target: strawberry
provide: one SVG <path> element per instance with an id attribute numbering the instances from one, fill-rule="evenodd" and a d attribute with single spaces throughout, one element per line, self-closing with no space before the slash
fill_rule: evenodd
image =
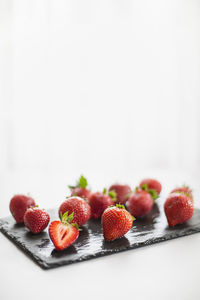
<path id="1" fill-rule="evenodd" d="M 85 224 L 89 219 L 91 215 L 91 209 L 89 204 L 83 199 L 79 197 L 69 197 L 60 205 L 59 212 L 59 217 L 61 213 L 63 216 L 64 214 L 64 213 L 68 211 L 69 214 L 74 213 L 74 222 L 78 224 L 78 226 L 81 226 Z"/>
<path id="2" fill-rule="evenodd" d="M 133 221 L 134 219 L 131 215 L 125 208 L 123 205 L 121 205 L 117 204 L 116 206 L 108 207 L 104 212 L 102 215 L 101 221 L 103 229 L 103 233 L 105 240 L 110 241 L 112 241 L 119 238 L 123 236 L 129 231 L 132 226 Z"/>
<path id="3" fill-rule="evenodd" d="M 178 187 L 172 190 L 171 193 L 177 193 L 184 194 L 189 197 L 193 200 L 193 194 L 191 189 L 187 186 L 181 186 L 183 187 Z"/>
<path id="4" fill-rule="evenodd" d="M 24 223 L 27 228 L 33 233 L 36 234 L 41 232 L 47 227 L 50 220 L 50 217 L 48 213 L 44 210 L 37 207 L 31 207 L 27 209 L 24 216 Z"/>
<path id="5" fill-rule="evenodd" d="M 131 192 L 131 189 L 129 185 L 114 184 L 110 186 L 109 191 L 114 191 L 116 194 L 116 203 L 123 204 L 127 201 L 129 196 Z"/>
<path id="6" fill-rule="evenodd" d="M 161 183 L 158 181 L 154 179 L 147 178 L 147 179 L 142 180 L 139 185 L 141 188 L 145 186 L 150 190 L 155 190 L 158 195 L 159 195 L 162 189 Z"/>
<path id="7" fill-rule="evenodd" d="M 15 219 L 17 223 L 23 223 L 23 221 L 24 215 L 27 209 L 31 206 L 35 206 L 35 202 L 34 199 L 29 196 L 24 195 L 20 194 L 16 194 L 18 195 L 13 196 L 11 200 L 10 201 L 10 206 L 9 204 L 10 211 L 13 216 Z"/>
<path id="8" fill-rule="evenodd" d="M 128 208 L 131 214 L 135 216 L 136 217 L 142 217 L 147 215 L 153 207 L 154 201 L 150 193 L 142 189 L 138 188 L 136 188 L 135 192 L 132 194 L 128 200 Z"/>
<path id="9" fill-rule="evenodd" d="M 78 226 L 76 223 L 71 223 L 73 219 L 74 213 L 71 213 L 69 216 L 67 211 L 61 217 L 61 221 L 54 221 L 50 223 L 49 228 L 49 235 L 54 245 L 57 250 L 62 250 L 67 248 L 76 241 L 79 235 L 79 231 Z"/>
<path id="10" fill-rule="evenodd" d="M 184 223 L 192 217 L 194 208 L 193 205 L 191 198 L 184 194 L 177 193 L 173 193 L 168 196 L 164 205 L 164 209 L 167 219 L 169 226 L 174 226 L 178 224 Z"/>
<path id="11" fill-rule="evenodd" d="M 76 185 L 77 186 L 68 186 L 71 190 L 71 196 L 76 196 L 86 199 L 88 199 L 91 193 L 90 190 L 86 189 L 87 185 L 88 185 L 87 180 L 84 176 L 81 176 L 78 181 Z"/>
<path id="12" fill-rule="evenodd" d="M 113 205 L 114 198 L 115 196 L 113 192 L 106 193 L 106 189 L 105 188 L 103 192 L 98 192 L 91 194 L 90 198 L 89 199 L 89 204 L 91 208 L 91 217 L 94 219 L 100 218 L 105 209 L 109 206 Z"/>

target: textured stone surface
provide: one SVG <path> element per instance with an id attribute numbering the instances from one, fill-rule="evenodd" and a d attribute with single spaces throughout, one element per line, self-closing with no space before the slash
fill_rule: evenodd
<path id="1" fill-rule="evenodd" d="M 47 230 L 37 235 L 34 235 L 27 230 L 23 225 L 17 225 L 12 217 L 8 217 L 0 220 L 0 231 L 3 233 L 13 242 L 33 259 L 38 264 L 44 269 L 48 269 L 56 267 L 86 260 L 140 247 L 175 238 L 200 232 L 200 210 L 195 209 L 194 214 L 191 220 L 184 224 L 175 226 L 174 228 L 169 228 L 163 211 L 160 207 L 154 204 L 154 207 L 149 215 L 141 220 L 136 220 L 132 228 L 123 238 L 110 242 L 104 242 L 100 220 L 95 221 L 91 220 L 83 227 L 79 237 L 75 244 L 63 251 L 57 251 L 49 238 Z M 57 210 L 50 210 L 51 221 L 57 219 Z"/>

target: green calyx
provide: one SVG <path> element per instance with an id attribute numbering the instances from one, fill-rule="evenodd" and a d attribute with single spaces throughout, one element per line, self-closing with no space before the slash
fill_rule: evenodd
<path id="1" fill-rule="evenodd" d="M 84 188 L 85 189 L 87 187 L 88 183 L 86 178 L 85 178 L 82 174 L 77 182 L 78 183 L 74 186 L 70 185 L 67 187 L 71 190 L 78 187 L 80 188 Z"/>
<path id="2" fill-rule="evenodd" d="M 113 202 L 116 202 L 117 200 L 117 195 L 115 191 L 113 190 L 112 190 L 108 192 L 108 195 L 112 198 Z"/>
<path id="3" fill-rule="evenodd" d="M 103 194 L 106 195 L 106 194 L 112 198 L 113 202 L 116 202 L 117 198 L 117 195 L 115 191 L 113 190 L 107 192 L 107 190 L 105 187 L 103 190 Z"/>
<path id="4" fill-rule="evenodd" d="M 74 212 L 73 212 L 69 215 L 68 216 L 68 211 L 66 212 L 62 215 L 62 213 L 60 213 L 60 219 L 63 224 L 68 225 L 70 224 L 71 225 L 75 227 L 79 230 L 80 230 L 79 227 L 77 223 L 71 223 L 74 217 Z"/>
<path id="5" fill-rule="evenodd" d="M 125 209 L 125 206 L 120 204 L 116 204 L 117 209 L 118 208 Z"/>
<path id="6" fill-rule="evenodd" d="M 184 188 L 190 189 L 190 187 L 188 185 L 184 184 L 181 186 Z"/>
<path id="7" fill-rule="evenodd" d="M 87 181 L 87 180 L 82 174 L 80 177 L 77 186 L 78 184 L 78 187 L 82 188 L 86 188 L 88 184 Z"/>
<path id="8" fill-rule="evenodd" d="M 159 196 L 157 192 L 155 192 L 157 191 L 153 189 L 149 189 L 147 184 L 145 184 L 140 188 L 146 191 L 147 192 L 152 196 L 153 200 L 156 200 Z"/>
<path id="9" fill-rule="evenodd" d="M 189 186 L 185 184 L 184 183 L 183 188 L 187 188 L 190 192 L 191 193 L 194 191 L 189 187 L 191 186 Z"/>
<path id="10" fill-rule="evenodd" d="M 181 191 L 176 191 L 175 193 L 184 195 L 190 198 L 192 197 L 190 193 L 185 192 Z"/>
<path id="11" fill-rule="evenodd" d="M 107 194 L 107 190 L 108 189 L 104 188 L 102 193 L 105 194 Z"/>
<path id="12" fill-rule="evenodd" d="M 135 221 L 137 219 L 135 217 L 131 215 L 132 220 Z"/>
<path id="13" fill-rule="evenodd" d="M 30 206 L 31 209 L 38 208 L 39 206 L 40 205 L 36 205 L 34 206 Z"/>
<path id="14" fill-rule="evenodd" d="M 74 190 L 72 189 L 76 188 L 76 186 L 68 185 L 68 187 L 70 190 Z"/>
<path id="15" fill-rule="evenodd" d="M 156 200 L 159 196 L 155 190 L 154 189 L 150 189 L 149 188 L 148 193 L 150 193 L 153 199 Z"/>
<path id="16" fill-rule="evenodd" d="M 125 206 L 120 204 L 116 204 L 116 207 L 121 209 L 125 209 L 126 210 Z M 135 217 L 131 215 L 132 220 L 135 221 L 137 219 Z M 129 212 L 129 214 L 130 214 L 130 213 Z"/>

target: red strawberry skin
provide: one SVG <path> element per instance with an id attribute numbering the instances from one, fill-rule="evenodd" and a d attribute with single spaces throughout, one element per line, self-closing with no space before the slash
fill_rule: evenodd
<path id="1" fill-rule="evenodd" d="M 32 207 L 34 208 L 28 208 L 24 216 L 24 223 L 25 225 L 32 233 L 37 234 L 41 232 L 47 227 L 50 220 L 50 218 L 49 214 L 45 211 L 37 207 Z"/>
<path id="2" fill-rule="evenodd" d="M 192 190 L 188 187 L 178 187 L 174 189 L 170 192 L 173 193 L 181 193 L 185 194 L 191 198 L 193 201 L 193 195 Z"/>
<path id="3" fill-rule="evenodd" d="M 123 236 L 129 231 L 132 226 L 133 221 L 132 217 L 128 211 L 124 209 L 114 206 L 106 209 L 103 214 L 101 220 L 102 225 L 103 229 L 103 233 L 105 240 L 110 241 L 112 241 Z"/>
<path id="4" fill-rule="evenodd" d="M 71 197 L 67 199 L 60 205 L 59 212 L 59 217 L 60 215 L 60 214 L 64 215 L 64 213 L 68 211 L 69 216 L 72 212 L 74 212 L 74 215 L 73 222 L 78 224 L 78 226 L 82 226 L 83 225 L 90 219 L 91 213 L 91 209 L 89 204 L 83 199 L 79 197 Z"/>
<path id="5" fill-rule="evenodd" d="M 154 179 L 147 178 L 147 179 L 142 180 L 139 185 L 141 187 L 145 185 L 147 185 L 148 189 L 154 189 L 157 193 L 159 195 L 162 189 L 162 186 L 160 182 Z"/>
<path id="6" fill-rule="evenodd" d="M 91 195 L 89 199 L 89 204 L 91 208 L 91 216 L 93 219 L 97 219 L 100 218 L 105 209 L 109 206 L 113 205 L 113 201 L 111 197 L 109 195 L 99 192 L 98 192 L 91 194 Z"/>
<path id="7" fill-rule="evenodd" d="M 166 201 L 164 205 L 164 209 L 167 219 L 169 226 L 174 226 L 178 224 L 181 224 L 185 222 L 190 219 L 193 215 L 194 208 L 193 205 L 191 198 L 183 194 L 173 193 L 172 192 L 166 200 Z"/>
<path id="8" fill-rule="evenodd" d="M 29 196 L 24 195 L 20 194 L 16 194 L 10 201 L 10 206 L 9 204 L 10 211 L 13 216 L 15 219 L 17 223 L 23 223 L 24 221 L 24 215 L 27 209 L 31 206 L 35 206 L 35 202 L 34 199 Z"/>
<path id="9" fill-rule="evenodd" d="M 152 196 L 147 192 L 143 190 L 139 189 L 132 194 L 128 200 L 128 208 L 131 214 L 135 217 L 142 217 L 147 215 L 151 210 L 153 206 L 154 202 Z"/>
<path id="10" fill-rule="evenodd" d="M 87 189 L 79 187 L 75 187 L 77 188 L 72 189 L 71 196 L 77 196 L 85 199 L 89 199 L 91 192 Z"/>
<path id="11" fill-rule="evenodd" d="M 54 245 L 57 250 L 63 250 L 67 248 L 74 243 L 77 239 L 79 235 L 79 232 L 77 228 L 70 224 L 64 224 L 60 221 L 54 221 L 50 223 L 49 228 L 49 235 Z"/>
<path id="12" fill-rule="evenodd" d="M 123 204 L 127 201 L 130 193 L 131 193 L 131 189 L 129 185 L 113 184 L 114 185 L 110 186 L 109 191 L 115 191 L 116 195 L 117 198 L 116 203 Z"/>

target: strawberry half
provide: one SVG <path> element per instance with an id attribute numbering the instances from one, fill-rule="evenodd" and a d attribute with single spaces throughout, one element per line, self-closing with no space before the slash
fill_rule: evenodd
<path id="1" fill-rule="evenodd" d="M 129 185 L 116 184 L 112 184 L 114 185 L 110 186 L 109 191 L 114 191 L 116 194 L 116 203 L 123 204 L 127 201 L 129 196 L 131 192 L 131 189 Z"/>
<path id="2" fill-rule="evenodd" d="M 167 219 L 169 226 L 174 226 L 178 224 L 181 224 L 185 222 L 190 219 L 193 215 L 194 207 L 193 208 L 193 203 L 190 197 L 189 197 L 184 194 L 177 193 L 174 193 L 170 194 L 166 201 L 164 205 L 164 209 Z"/>
<path id="3" fill-rule="evenodd" d="M 24 218 L 24 223 L 25 225 L 32 233 L 37 234 L 41 232 L 47 227 L 50 220 L 50 217 L 48 213 L 44 210 L 37 207 L 29 207 L 25 213 Z"/>
<path id="4" fill-rule="evenodd" d="M 79 179 L 76 185 L 74 186 L 68 186 L 71 191 L 71 196 L 76 196 L 86 199 L 88 199 L 91 193 L 89 189 L 86 188 L 88 185 L 87 179 L 82 175 Z"/>
<path id="5" fill-rule="evenodd" d="M 67 248 L 74 243 L 77 239 L 79 235 L 79 231 L 78 226 L 76 223 L 71 223 L 73 219 L 73 213 L 69 215 L 68 216 L 68 212 L 67 212 L 61 217 L 61 221 L 54 221 L 50 223 L 49 228 L 49 234 L 50 238 L 54 245 L 57 250 L 63 250 Z"/>
<path id="6" fill-rule="evenodd" d="M 102 216 L 101 221 L 103 229 L 103 233 L 105 240 L 110 241 L 112 241 L 119 238 L 123 236 L 129 231 L 132 226 L 133 220 L 135 219 L 131 215 L 125 208 L 123 205 L 121 205 L 117 204 L 116 206 L 108 207 L 104 212 Z"/>

